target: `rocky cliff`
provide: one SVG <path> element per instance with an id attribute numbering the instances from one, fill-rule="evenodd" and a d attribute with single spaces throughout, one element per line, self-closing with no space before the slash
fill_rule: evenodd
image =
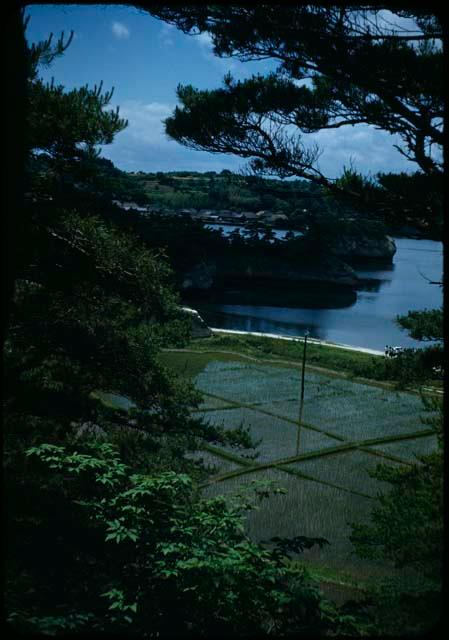
<path id="1" fill-rule="evenodd" d="M 329 248 L 330 254 L 344 260 L 376 260 L 391 261 L 396 251 L 396 246 L 394 240 L 388 236 L 383 236 L 375 237 L 364 235 L 349 235 L 339 236 L 337 235 Z"/>
<path id="2" fill-rule="evenodd" d="M 181 307 L 182 311 L 190 318 L 191 322 L 191 337 L 193 338 L 208 337 L 212 335 L 212 331 L 211 330 L 196 310 L 189 307 Z"/>
<path id="3" fill-rule="evenodd" d="M 348 264 L 334 257 L 329 257 L 314 264 L 304 264 L 296 266 L 278 259 L 269 258 L 263 259 L 248 259 L 228 260 L 220 258 L 213 262 L 199 264 L 185 274 L 182 284 L 182 290 L 208 290 L 227 287 L 259 285 L 266 283 L 272 286 L 290 286 L 296 283 L 308 283 L 340 285 L 347 287 L 356 287 L 359 281 L 355 272 Z"/>
<path id="4" fill-rule="evenodd" d="M 360 285 L 360 281 L 351 265 L 359 261 L 376 260 L 384 262 L 391 262 L 396 251 L 396 245 L 391 237 L 384 235 L 368 235 L 358 233 L 341 235 L 336 234 L 329 242 L 326 250 L 321 250 L 319 255 L 315 255 L 312 249 L 306 245 L 294 255 L 278 251 L 277 254 L 266 251 L 248 248 L 238 250 L 234 248 L 220 254 L 208 257 L 202 262 L 195 265 L 184 274 L 181 281 L 181 289 L 185 291 L 193 290 L 206 292 L 214 289 L 249 288 L 253 286 L 290 287 L 295 284 L 318 284 L 355 288 Z"/>

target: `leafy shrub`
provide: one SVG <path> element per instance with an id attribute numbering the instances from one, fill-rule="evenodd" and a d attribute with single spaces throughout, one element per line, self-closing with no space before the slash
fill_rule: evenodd
<path id="1" fill-rule="evenodd" d="M 243 494 L 230 503 L 222 497 L 206 500 L 197 500 L 190 476 L 170 471 L 149 475 L 133 473 L 121 460 L 116 448 L 108 442 L 84 441 L 75 447 L 45 444 L 27 449 L 30 472 L 40 477 L 41 486 L 46 488 L 46 499 L 36 506 L 34 516 L 20 523 L 21 550 L 9 564 L 14 566 L 14 579 L 8 582 L 7 602 L 8 620 L 15 628 L 46 632 L 59 630 L 107 632 L 121 633 L 134 632 L 146 638 L 178 633 L 208 635 L 228 633 L 244 636 L 253 633 L 285 634 L 294 630 L 317 633 L 352 628 L 353 618 L 341 620 L 332 606 L 321 603 L 321 597 L 304 572 L 288 568 L 289 545 L 284 539 L 271 552 L 250 541 L 244 531 L 243 512 L 252 506 Z M 262 497 L 269 495 L 270 489 L 265 486 L 255 491 Z M 302 549 L 318 542 L 301 538 Z"/>

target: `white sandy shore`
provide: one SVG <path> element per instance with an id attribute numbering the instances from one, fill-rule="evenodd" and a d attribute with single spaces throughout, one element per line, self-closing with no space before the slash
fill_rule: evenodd
<path id="1" fill-rule="evenodd" d="M 302 342 L 305 338 L 301 337 L 285 336 L 276 334 L 256 332 L 252 332 L 235 330 L 228 330 L 210 327 L 212 332 L 218 334 L 229 334 L 248 335 L 294 341 L 298 341 Z M 374 350 L 372 349 L 328 342 L 312 338 L 308 338 L 308 342 L 314 344 L 320 344 L 331 347 L 353 351 L 361 352 L 379 356 L 383 356 L 385 355 L 384 351 Z"/>

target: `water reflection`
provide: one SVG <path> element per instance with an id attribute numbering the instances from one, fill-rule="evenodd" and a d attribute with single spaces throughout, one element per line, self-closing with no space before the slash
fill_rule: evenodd
<path id="1" fill-rule="evenodd" d="M 202 307 L 198 307 L 199 311 L 202 316 L 210 326 L 232 329 L 243 331 L 270 333 L 276 333 L 281 335 L 298 336 L 303 336 L 307 330 L 312 337 L 322 339 L 326 339 L 326 335 L 323 329 L 323 323 L 316 323 L 312 321 L 304 322 L 301 320 L 300 313 L 295 314 L 292 309 L 292 315 L 285 314 L 283 318 L 276 319 L 277 315 L 270 317 L 270 311 L 277 308 L 267 307 L 241 307 L 235 306 L 222 305 L 214 309 Z"/>
<path id="2" fill-rule="evenodd" d="M 356 269 L 357 274 L 365 280 L 356 293 L 351 291 L 352 298 L 345 298 L 346 293 L 327 290 L 318 287 L 309 289 L 308 297 L 304 291 L 299 296 L 296 287 L 288 301 L 282 299 L 279 291 L 247 292 L 243 299 L 240 292 L 228 292 L 212 299 L 192 303 L 212 327 L 302 336 L 306 329 L 310 331 L 311 337 L 351 345 L 383 350 L 387 344 L 408 347 L 419 347 L 424 345 L 409 337 L 395 322 L 397 315 L 405 314 L 410 310 L 437 308 L 442 305 L 442 287 L 429 284 L 425 277 L 436 282 L 442 280 L 442 243 L 428 240 L 416 240 L 400 238 L 396 240 L 397 251 L 393 265 L 375 268 L 366 266 Z"/>
<path id="3" fill-rule="evenodd" d="M 369 278 L 364 278 L 366 279 L 361 279 L 356 288 L 357 291 L 373 291 L 378 292 L 383 285 L 388 285 L 388 281 L 384 280 Z"/>
<path id="4" fill-rule="evenodd" d="M 273 307 L 287 309 L 314 309 L 345 308 L 354 305 L 357 300 L 357 292 L 347 287 L 338 287 L 326 285 L 309 285 L 293 283 L 290 288 L 284 287 L 272 288 L 256 286 L 251 289 L 237 289 L 208 292 L 202 295 L 196 293 L 185 293 L 185 302 L 199 309 L 209 312 L 215 309 L 220 311 L 223 307 L 246 309 L 248 314 L 252 314 L 252 309 L 257 314 L 261 308 Z"/>

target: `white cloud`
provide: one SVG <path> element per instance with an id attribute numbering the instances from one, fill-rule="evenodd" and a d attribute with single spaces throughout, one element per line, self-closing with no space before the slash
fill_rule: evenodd
<path id="1" fill-rule="evenodd" d="M 374 126 L 361 124 L 354 126 L 346 126 L 336 129 L 324 129 L 316 133 L 304 136 L 303 140 L 305 144 L 316 143 L 323 152 L 318 162 L 320 169 L 327 177 L 334 178 L 341 174 L 344 166 L 349 167 L 352 159 L 355 170 L 366 175 L 381 172 L 413 172 L 417 170 L 417 165 L 404 158 L 393 145 L 403 146 L 401 139 L 398 135 L 392 135 L 384 131 L 377 130 Z"/>
<path id="2" fill-rule="evenodd" d="M 170 47 L 174 45 L 174 40 L 172 36 L 175 28 L 174 25 L 168 24 L 169 23 L 164 23 L 159 34 L 159 36 L 161 43 L 164 47 Z"/>
<path id="3" fill-rule="evenodd" d="M 163 120 L 171 114 L 175 105 L 157 102 L 145 103 L 135 100 L 127 100 L 120 105 L 120 115 L 129 121 L 128 127 L 117 135 L 113 143 L 103 147 L 101 156 L 111 159 L 117 167 L 129 171 L 169 171 L 182 170 L 205 171 L 215 170 L 219 171 L 225 168 L 236 171 L 243 161 L 239 158 L 191 150 L 168 138 L 164 130 Z M 115 104 L 109 106 L 115 109 Z"/>
<path id="4" fill-rule="evenodd" d="M 390 32 L 393 30 L 399 33 L 406 32 L 416 34 L 421 34 L 422 30 L 418 26 L 415 18 L 409 18 L 401 16 L 387 9 L 381 9 L 378 14 L 378 21 L 380 29 L 385 30 L 385 32 Z"/>
<path id="5" fill-rule="evenodd" d="M 130 36 L 130 30 L 122 23 L 116 21 L 112 23 L 112 32 L 114 36 L 118 39 L 128 39 Z"/>
<path id="6" fill-rule="evenodd" d="M 164 127 L 162 121 L 170 115 L 174 108 L 174 105 L 163 103 L 154 102 L 146 104 L 136 100 L 127 100 L 120 107 L 120 115 L 128 120 L 129 124 L 126 131 L 128 136 L 135 139 L 137 141 L 150 142 L 161 141 L 165 136 Z"/>
<path id="7" fill-rule="evenodd" d="M 227 58 L 221 58 L 214 54 L 213 49 L 212 36 L 207 32 L 203 32 L 197 35 L 192 36 L 194 40 L 198 45 L 204 58 L 220 68 L 223 73 L 233 72 L 240 76 L 241 74 L 243 63 Z"/>
<path id="8" fill-rule="evenodd" d="M 172 114 L 175 104 L 159 102 L 146 103 L 136 100 L 127 100 L 120 105 L 120 115 L 129 121 L 128 127 L 116 136 L 114 143 L 103 148 L 102 155 L 110 159 L 121 169 L 132 171 L 140 170 L 157 171 L 193 170 L 201 171 L 229 169 L 235 171 L 245 164 L 244 160 L 236 156 L 203 152 L 191 150 L 168 138 L 162 121 Z M 356 170 L 366 175 L 382 172 L 416 171 L 416 165 L 406 160 L 392 145 L 400 142 L 399 136 L 392 136 L 369 125 L 359 125 L 352 127 L 348 126 L 337 129 L 322 130 L 316 133 L 302 136 L 304 145 L 318 144 L 323 152 L 319 160 L 319 167 L 325 176 L 335 178 L 341 175 L 344 166 L 349 167 L 352 159 Z"/>
<path id="9" fill-rule="evenodd" d="M 212 36 L 207 32 L 203 32 L 195 36 L 195 40 L 199 43 L 200 47 L 207 52 L 213 54 L 212 50 L 213 50 Z"/>

